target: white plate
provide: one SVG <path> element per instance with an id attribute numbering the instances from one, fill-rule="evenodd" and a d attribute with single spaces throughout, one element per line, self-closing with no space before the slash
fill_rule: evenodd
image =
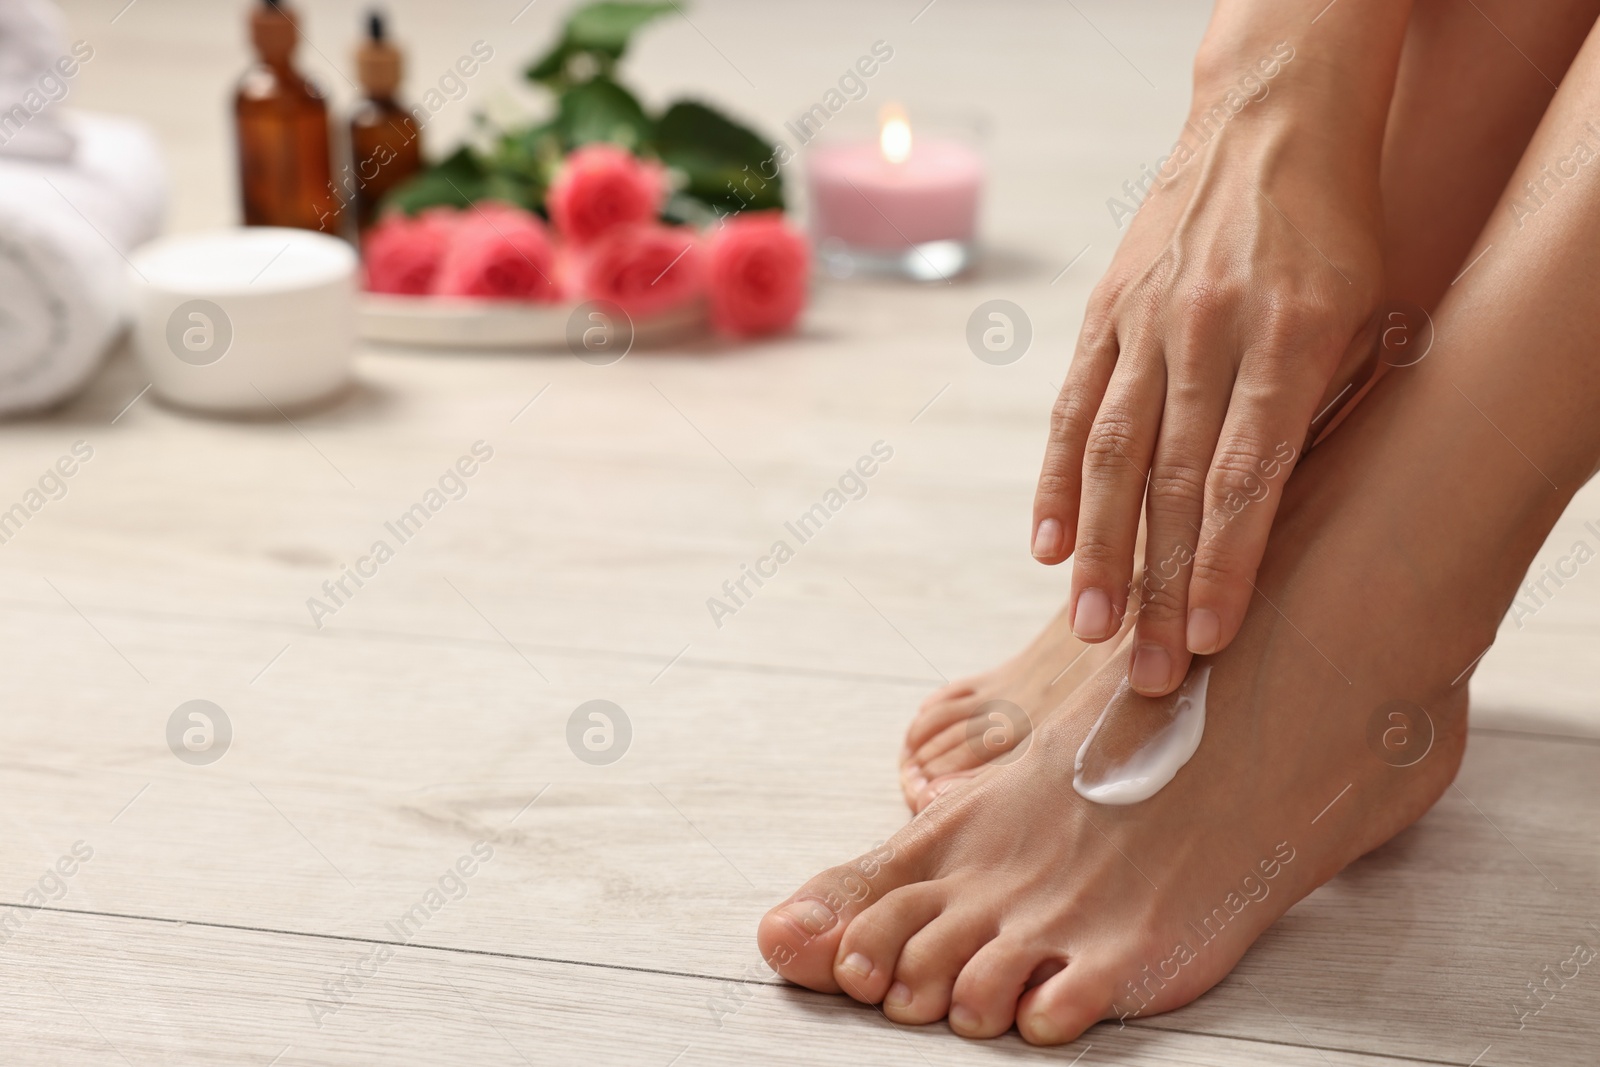
<path id="1" fill-rule="evenodd" d="M 448 348 L 505 348 L 566 349 L 569 321 L 581 305 L 575 303 L 541 304 L 440 297 L 423 297 L 363 292 L 358 295 L 359 329 L 364 340 L 393 344 Z M 705 307 L 700 301 L 634 323 L 634 343 L 656 343 L 697 331 L 705 323 Z"/>

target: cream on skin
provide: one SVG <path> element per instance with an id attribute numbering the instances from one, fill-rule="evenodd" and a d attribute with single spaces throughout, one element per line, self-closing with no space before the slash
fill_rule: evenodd
<path id="1" fill-rule="evenodd" d="M 1207 664 L 1190 673 L 1181 686 L 1166 698 L 1148 698 L 1136 693 L 1125 679 L 1117 688 L 1077 752 L 1073 788 L 1084 798 L 1101 804 L 1124 805 L 1143 801 L 1164 788 L 1197 751 L 1204 731 L 1207 687 L 1211 668 Z"/>

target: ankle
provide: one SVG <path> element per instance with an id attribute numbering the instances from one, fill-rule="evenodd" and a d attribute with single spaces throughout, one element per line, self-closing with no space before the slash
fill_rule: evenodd
<path id="1" fill-rule="evenodd" d="M 1351 489 L 1373 509 L 1377 535 L 1363 568 L 1382 589 L 1395 591 L 1407 604 L 1431 606 L 1420 618 L 1451 611 L 1452 629 L 1471 631 L 1480 648 L 1488 646 L 1546 536 L 1588 474 L 1586 465 L 1580 473 L 1555 464 L 1540 464 L 1444 372 L 1426 376 L 1401 372 L 1388 375 L 1325 446 L 1330 455 L 1315 457 L 1343 467 Z"/>

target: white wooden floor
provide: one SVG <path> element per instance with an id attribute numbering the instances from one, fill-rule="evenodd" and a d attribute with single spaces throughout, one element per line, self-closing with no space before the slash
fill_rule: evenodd
<path id="1" fill-rule="evenodd" d="M 1600 947 L 1600 579 L 1586 569 L 1521 629 L 1510 625 L 1475 677 L 1475 731 L 1459 785 L 1419 824 L 1297 906 L 1217 989 L 1190 1008 L 1044 1052 L 1012 1036 L 975 1046 L 939 1027 L 900 1029 L 869 1008 L 784 987 L 761 967 L 752 936 L 761 911 L 820 866 L 865 848 L 903 821 L 893 764 L 908 713 L 938 679 L 987 666 L 1026 640 L 1059 603 L 1068 574 L 1038 569 L 1024 551 L 1032 475 L 1086 292 L 1116 243 L 1103 201 L 1169 142 L 1185 100 L 1188 57 L 1206 16 L 1202 7 L 939 2 L 748 4 L 703 0 L 647 38 L 629 69 L 654 100 L 691 88 L 776 131 L 880 38 L 897 50 L 856 116 L 896 98 L 918 112 L 986 120 L 994 172 L 986 227 L 996 252 L 978 277 L 950 286 L 822 285 L 801 336 L 749 349 L 637 353 L 606 369 L 555 356 L 364 352 L 358 391 L 342 405 L 288 421 L 206 422 L 135 397 L 146 383 L 122 355 L 65 411 L 0 429 L 0 508 L 80 439 L 95 450 L 69 488 L 1 549 L 0 901 L 21 906 L 42 883 L 48 906 L 0 911 L 0 1037 L 7 1062 L 80 1064 L 589 1063 L 645 1064 L 1073 1062 L 1088 1064 L 1592 1064 L 1600 1009 L 1600 970 L 1583 968 L 1519 1031 L 1515 1009 L 1581 943 Z M 242 63 L 240 5 L 137 0 L 73 0 L 74 34 L 95 44 L 73 99 L 145 115 L 160 131 L 175 166 L 177 230 L 232 221 L 225 91 Z M 481 37 L 497 52 L 470 96 L 437 118 L 441 146 L 477 106 L 508 107 L 517 69 L 547 39 L 560 5 L 501 0 L 431 5 L 391 4 L 418 86 Z M 850 504 L 735 616 L 714 627 L 704 603 L 880 439 L 895 449 L 863 499 Z M 321 631 L 305 604 L 479 439 L 495 456 Z M 981 364 L 964 346 L 966 316 L 992 296 L 1022 304 L 1036 330 L 1029 355 L 1008 368 Z M 165 741 L 169 715 L 192 698 L 219 704 L 235 731 L 227 755 L 207 767 L 180 762 Z M 591 767 L 567 747 L 568 716 L 592 698 L 617 702 L 633 726 L 625 757 Z M 404 945 L 391 929 L 480 840 L 494 852 Z M 311 44 L 342 60 L 353 41 L 356 6 L 329 1 L 308 14 Z M 1600 491 L 1588 491 L 1550 542 L 1553 560 L 1600 517 Z M 93 857 L 48 874 L 75 847 Z"/>

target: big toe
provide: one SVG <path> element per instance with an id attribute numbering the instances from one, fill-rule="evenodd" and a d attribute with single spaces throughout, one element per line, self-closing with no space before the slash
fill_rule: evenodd
<path id="1" fill-rule="evenodd" d="M 863 855 L 854 862 L 824 871 L 763 917 L 758 928 L 758 942 L 763 959 L 784 979 L 820 992 L 841 992 L 833 971 L 839 944 L 849 923 L 866 908 L 892 890 L 912 880 L 909 859 L 891 842 Z"/>
<path id="2" fill-rule="evenodd" d="M 823 901 L 810 898 L 797 898 L 771 909 L 763 918 L 758 928 L 758 944 L 763 958 L 773 970 L 789 981 L 822 992 L 835 993 L 841 990 L 833 975 L 832 963 L 845 924 L 840 914 Z"/>

